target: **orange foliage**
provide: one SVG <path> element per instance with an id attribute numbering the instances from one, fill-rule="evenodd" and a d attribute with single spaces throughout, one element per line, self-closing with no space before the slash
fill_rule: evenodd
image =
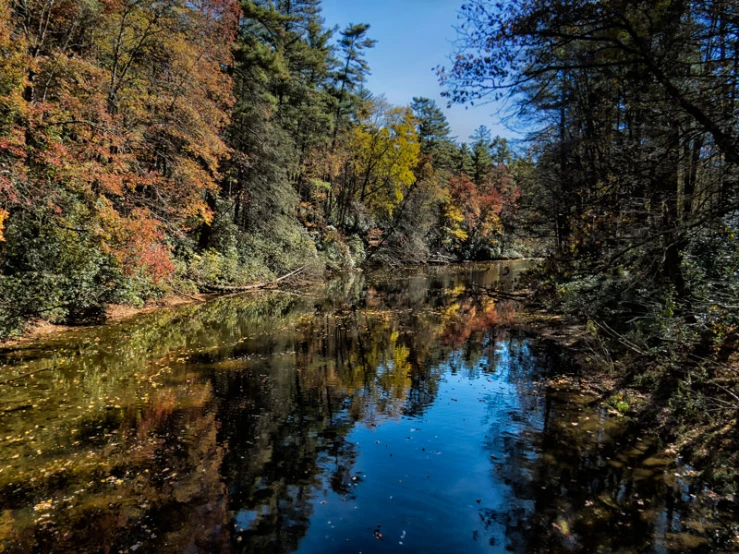
<path id="1" fill-rule="evenodd" d="M 512 216 L 520 194 L 505 166 L 501 165 L 493 168 L 483 183 L 477 185 L 464 173 L 450 177 L 446 193 L 445 212 L 445 226 L 452 240 L 458 247 L 464 244 L 470 245 L 473 250 L 480 244 L 487 242 L 495 242 L 503 230 L 503 218 Z"/>
<path id="2" fill-rule="evenodd" d="M 467 297 L 463 300 L 450 306 L 444 314 L 442 336 L 445 343 L 454 348 L 458 348 L 464 345 L 473 334 L 485 333 L 497 325 L 510 326 L 515 320 L 515 310 L 511 302 L 496 302 L 491 298 L 479 299 Z"/>
<path id="3" fill-rule="evenodd" d="M 218 190 L 219 165 L 230 154 L 220 134 L 227 124 L 233 103 L 231 79 L 223 69 L 232 63 L 231 40 L 235 37 L 239 8 L 234 0 L 166 0 L 152 4 L 121 0 L 105 0 L 98 11 L 82 0 L 40 0 L 28 3 L 24 22 L 14 15 L 8 0 L 0 1 L 0 205 L 34 206 L 42 199 L 59 206 L 72 194 L 99 220 L 101 246 L 129 272 L 141 268 L 155 279 L 165 278 L 173 272 L 164 227 L 181 228 L 213 218 L 204 200 L 205 192 Z"/>
<path id="4" fill-rule="evenodd" d="M 6 210 L 0 209 L 0 241 L 5 241 L 5 239 L 3 233 L 4 227 L 4 223 L 7 218 L 9 214 Z"/>
<path id="5" fill-rule="evenodd" d="M 153 278 L 155 282 L 170 277 L 174 271 L 174 265 L 171 258 L 171 249 L 163 242 L 165 237 L 161 223 L 154 219 L 148 210 L 136 208 L 124 219 L 109 203 L 105 208 L 101 209 L 100 214 L 103 226 L 100 232 L 105 250 L 121 265 L 127 275 L 134 275 L 138 270 L 142 270 Z"/>
<path id="6" fill-rule="evenodd" d="M 497 223 L 497 218 L 503 207 L 501 194 L 497 188 L 491 185 L 484 188 L 478 188 L 466 174 L 450 177 L 449 188 L 449 196 L 452 203 L 460 209 L 463 215 L 465 224 L 468 229 L 473 230 L 480 227 L 482 232 L 486 235 L 494 230 Z"/>

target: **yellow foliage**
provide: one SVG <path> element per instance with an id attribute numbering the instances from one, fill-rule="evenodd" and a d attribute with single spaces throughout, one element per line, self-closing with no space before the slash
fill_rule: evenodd
<path id="1" fill-rule="evenodd" d="M 5 241 L 5 239 L 3 233 L 4 227 L 4 223 L 7 218 L 9 214 L 6 210 L 0 209 L 0 241 Z"/>
<path id="2" fill-rule="evenodd" d="M 349 148 L 353 156 L 353 170 L 361 184 L 358 192 L 361 200 L 370 208 L 380 213 L 391 215 L 395 207 L 403 200 L 405 191 L 415 182 L 414 170 L 419 160 L 420 146 L 414 121 L 409 108 L 390 108 L 379 104 L 370 118 L 354 128 L 350 137 Z"/>
<path id="3" fill-rule="evenodd" d="M 461 241 L 465 241 L 468 237 L 469 236 L 467 232 L 462 229 L 457 228 L 453 228 L 451 229 L 450 230 L 450 234 L 455 238 Z"/>
<path id="4" fill-rule="evenodd" d="M 469 233 L 462 227 L 464 226 L 465 218 L 461 208 L 448 202 L 445 207 L 446 229 L 451 237 L 461 242 L 467 240 Z"/>
<path id="5" fill-rule="evenodd" d="M 456 206 L 452 205 L 448 205 L 446 211 L 446 217 L 451 221 L 458 223 L 464 222 L 464 216 L 460 208 Z"/>
<path id="6" fill-rule="evenodd" d="M 455 301 L 445 308 L 442 314 L 441 319 L 443 325 L 448 325 L 450 321 L 456 318 L 459 312 L 460 308 L 459 303 Z"/>
<path id="7" fill-rule="evenodd" d="M 398 375 L 400 381 L 405 382 L 411 368 L 410 363 L 408 360 L 410 356 L 410 350 L 407 346 L 401 345 L 396 345 L 394 352 L 394 368 Z M 401 387 L 402 392 L 406 393 L 405 387 Z"/>

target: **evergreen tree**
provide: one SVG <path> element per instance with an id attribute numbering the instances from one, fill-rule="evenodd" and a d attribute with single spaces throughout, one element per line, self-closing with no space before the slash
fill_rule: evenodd
<path id="1" fill-rule="evenodd" d="M 492 136 L 490 130 L 485 126 L 481 124 L 470 137 L 472 141 L 471 164 L 472 162 L 472 173 L 469 175 L 476 186 L 481 187 L 484 183 L 492 168 L 493 164 L 493 160 L 490 153 L 490 149 L 492 142 Z"/>
<path id="2" fill-rule="evenodd" d="M 457 147 L 453 153 L 453 157 L 452 161 L 453 171 L 458 174 L 464 174 L 469 176 L 474 174 L 474 167 L 472 159 L 472 153 L 469 147 L 466 143 L 462 143 Z"/>
<path id="3" fill-rule="evenodd" d="M 497 136 L 492 139 L 490 147 L 490 151 L 493 163 L 497 165 L 510 165 L 514 160 L 514 155 L 508 143 L 508 140 L 499 136 Z"/>
<path id="4" fill-rule="evenodd" d="M 338 55 L 339 66 L 335 75 L 337 106 L 335 111 L 332 149 L 335 148 L 337 138 L 342 122 L 342 116 L 351 112 L 351 107 L 353 103 L 353 94 L 359 90 L 371 71 L 365 59 L 366 50 L 375 46 L 377 41 L 366 36 L 370 26 L 369 24 L 349 24 L 341 33 L 341 38 L 338 44 Z"/>
<path id="5" fill-rule="evenodd" d="M 453 142 L 450 136 L 450 127 L 445 115 L 433 99 L 422 97 L 414 97 L 410 106 L 416 121 L 422 154 L 431 156 L 435 169 L 451 169 Z"/>

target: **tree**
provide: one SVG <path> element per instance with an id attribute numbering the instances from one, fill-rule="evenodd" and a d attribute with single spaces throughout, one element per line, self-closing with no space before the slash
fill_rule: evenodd
<path id="1" fill-rule="evenodd" d="M 524 100 L 520 111 L 552 126 L 538 135 L 552 145 L 546 156 L 552 158 L 557 185 L 556 227 L 560 249 L 567 249 L 573 240 L 595 260 L 597 250 L 609 241 L 616 253 L 634 243 L 658 246 L 662 251 L 649 253 L 662 259 L 660 270 L 652 275 L 669 280 L 682 296 L 686 293 L 680 267 L 686 232 L 697 217 L 718 217 L 725 211 L 712 202 L 705 204 L 703 216 L 694 213 L 695 177 L 681 184 L 681 175 L 695 176 L 702 161 L 719 154 L 732 168 L 739 162 L 736 123 L 726 116 L 737 83 L 728 64 L 737 41 L 726 40 L 737 27 L 737 15 L 722 2 L 664 2 L 656 9 L 652 2 L 589 1 L 544 3 L 533 0 L 503 8 L 484 0 L 466 3 L 463 44 L 471 56 L 459 56 L 452 70 L 440 72 L 452 101 L 479 100 L 509 92 Z M 735 196 L 736 188 L 724 181 L 717 189 L 705 188 L 702 194 L 715 197 Z M 611 202 L 612 214 L 601 216 L 596 205 Z M 641 198 L 642 211 L 634 213 L 630 198 Z M 583 242 L 582 231 L 593 237 L 595 223 L 600 237 Z M 619 247 L 605 236 L 623 236 Z M 624 227 L 624 217 L 632 223 Z M 652 174 L 643 173 L 650 166 Z"/>
<path id="2" fill-rule="evenodd" d="M 472 141 L 472 150 L 471 155 L 472 173 L 469 175 L 477 186 L 481 186 L 489 175 L 493 165 L 492 157 L 490 153 L 490 149 L 492 142 L 492 136 L 490 130 L 485 126 L 481 124 L 470 137 Z"/>
<path id="3" fill-rule="evenodd" d="M 448 249 L 456 253 L 463 259 L 484 259 L 494 257 L 501 249 L 501 240 L 503 233 L 503 223 L 500 215 L 506 207 L 512 207 L 517 199 L 517 190 L 505 166 L 499 166 L 491 170 L 484 183 L 478 185 L 465 174 L 450 177 L 447 189 L 442 221 L 448 235 L 446 239 Z"/>
<path id="4" fill-rule="evenodd" d="M 454 172 L 459 174 L 474 175 L 474 168 L 472 158 L 472 154 L 469 147 L 465 142 L 460 145 L 458 145 L 453 154 L 452 161 L 452 168 Z"/>
<path id="5" fill-rule="evenodd" d="M 186 239 L 186 230 L 211 219 L 213 213 L 204 200 L 206 192 L 217 190 L 220 164 L 229 154 L 221 135 L 232 105 L 231 80 L 224 70 L 231 64 L 230 40 L 236 24 L 236 8 L 230 1 L 210 0 L 187 2 L 172 0 L 155 4 L 127 1 L 96 6 L 74 0 L 62 3 L 42 0 L 5 5 L 0 20 L 3 76 L 0 82 L 2 117 L 0 124 L 0 203 L 6 241 L 0 245 L 1 305 L 12 305 L 16 314 L 42 314 L 60 319 L 96 310 L 126 287 L 144 297 L 174 274 L 173 248 Z"/>
<path id="6" fill-rule="evenodd" d="M 445 115 L 433 99 L 422 97 L 414 97 L 410 106 L 417 124 L 417 129 L 422 154 L 430 156 L 435 167 L 449 169 L 451 165 L 451 159 L 453 144 L 450 135 L 450 127 Z"/>
<path id="7" fill-rule="evenodd" d="M 724 308 L 739 303 L 735 275 L 738 259 L 736 241 L 739 193 L 739 124 L 735 116 L 738 99 L 739 12 L 735 3 L 713 0 L 707 2 L 672 0 L 662 2 L 606 0 L 549 1 L 531 0 L 503 5 L 490 0 L 465 2 L 460 49 L 451 70 L 439 70 L 449 98 L 456 102 L 480 101 L 507 96 L 530 130 L 527 165 L 512 164 L 524 188 L 521 203 L 530 228 L 553 239 L 546 270 L 551 298 L 566 301 L 568 309 L 593 322 L 607 321 L 607 333 L 620 343 L 657 358 L 667 386 L 691 393 L 691 407 L 712 402 L 696 392 L 715 380 L 711 352 L 726 352 L 735 348 L 737 317 Z M 724 407 L 733 403 L 734 389 L 725 388 L 723 402 Z"/>
<path id="8" fill-rule="evenodd" d="M 351 165 L 353 186 L 349 190 L 354 189 L 357 199 L 380 217 L 392 215 L 394 209 L 403 199 L 407 188 L 415 182 L 414 170 L 418 162 L 420 147 L 411 111 L 407 108 L 393 108 L 381 102 L 376 102 L 374 112 L 371 117 L 355 128 L 350 138 L 349 146 L 352 157 Z"/>
<path id="9" fill-rule="evenodd" d="M 349 104 L 351 104 L 351 94 L 357 91 L 365 81 L 370 72 L 370 68 L 365 59 L 365 50 L 374 47 L 377 41 L 367 37 L 367 33 L 370 28 L 370 24 L 350 24 L 342 32 L 338 46 L 340 67 L 335 76 L 337 104 L 335 113 L 332 146 L 332 150 L 336 145 L 336 141 L 342 122 L 342 116 L 349 111 Z"/>
<path id="10" fill-rule="evenodd" d="M 509 145 L 508 140 L 499 136 L 497 136 L 492 139 L 490 146 L 490 150 L 493 163 L 497 165 L 510 165 L 514 160 L 514 155 Z"/>

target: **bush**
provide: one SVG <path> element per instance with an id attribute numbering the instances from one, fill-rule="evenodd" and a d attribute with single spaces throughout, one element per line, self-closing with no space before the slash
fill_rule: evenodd
<path id="1" fill-rule="evenodd" d="M 41 318 L 50 322 L 67 324 L 88 321 L 99 321 L 104 317 L 104 305 L 111 303 L 141 304 L 148 298 L 160 294 L 160 289 L 150 278 L 141 273 L 126 274 L 116 261 L 102 249 L 101 244 L 92 230 L 63 223 L 43 210 L 35 213 L 18 213 L 9 221 L 0 253 L 0 338 L 21 332 L 24 321 L 30 318 Z"/>

